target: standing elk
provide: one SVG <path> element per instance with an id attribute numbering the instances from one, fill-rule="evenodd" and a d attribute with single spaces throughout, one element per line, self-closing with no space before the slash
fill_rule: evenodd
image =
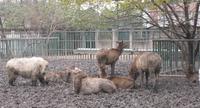
<path id="1" fill-rule="evenodd" d="M 127 45 L 124 44 L 122 40 L 121 42 L 117 42 L 118 44 L 117 48 L 106 49 L 102 49 L 98 52 L 97 52 L 96 56 L 98 65 L 100 69 L 101 73 L 100 77 L 104 78 L 107 77 L 107 72 L 106 74 L 105 69 L 106 65 L 111 65 L 111 76 L 113 76 L 114 75 L 115 65 L 117 61 L 118 60 L 120 55 L 122 54 L 123 50 Z"/>
<path id="2" fill-rule="evenodd" d="M 146 81 L 146 85 L 148 88 L 148 82 L 149 74 L 153 74 L 155 75 L 153 88 L 154 88 L 155 91 L 157 91 L 157 83 L 159 76 L 159 72 L 160 74 L 162 60 L 159 54 L 158 54 L 154 52 L 143 52 L 141 53 L 133 59 L 129 73 L 129 76 L 133 78 L 135 81 L 139 75 L 140 73 L 141 75 L 141 85 L 142 87 L 144 80 L 143 82 L 144 78 L 144 74 L 145 72 Z"/>

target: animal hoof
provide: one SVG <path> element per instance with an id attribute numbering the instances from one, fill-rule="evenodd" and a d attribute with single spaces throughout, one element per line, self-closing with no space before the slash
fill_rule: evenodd
<path id="1" fill-rule="evenodd" d="M 8 84 L 11 86 L 15 86 L 15 84 Z"/>
<path id="2" fill-rule="evenodd" d="M 44 85 L 48 85 L 50 83 L 47 81 L 45 81 L 41 84 Z"/>
<path id="3" fill-rule="evenodd" d="M 13 82 L 9 81 L 9 85 L 14 86 L 15 86 Z"/>
<path id="4" fill-rule="evenodd" d="M 140 85 L 139 84 L 140 88 L 144 88 L 144 85 Z"/>
<path id="5" fill-rule="evenodd" d="M 45 83 L 40 85 L 44 86 L 42 87 L 50 85 L 47 83 Z"/>
<path id="6" fill-rule="evenodd" d="M 9 83 L 10 86 L 14 86 L 16 85 L 12 84 Z"/>
<path id="7" fill-rule="evenodd" d="M 129 89 L 126 91 L 130 92 L 134 92 L 134 90 L 133 89 Z"/>
<path id="8" fill-rule="evenodd" d="M 147 85 L 146 84 L 145 89 L 149 89 L 151 88 Z"/>
<path id="9" fill-rule="evenodd" d="M 192 83 L 197 83 L 197 81 L 195 80 L 193 80 Z"/>
<path id="10" fill-rule="evenodd" d="M 32 83 L 31 87 L 32 86 L 36 86 L 36 83 Z"/>
<path id="11" fill-rule="evenodd" d="M 158 93 L 158 89 L 155 89 L 155 88 L 151 91 L 154 93 Z"/>

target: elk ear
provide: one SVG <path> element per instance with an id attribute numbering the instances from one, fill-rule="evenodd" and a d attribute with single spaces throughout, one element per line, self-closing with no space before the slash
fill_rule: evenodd
<path id="1" fill-rule="evenodd" d="M 128 47 L 128 43 L 124 43 L 123 47 L 125 48 Z"/>
<path id="2" fill-rule="evenodd" d="M 81 73 L 81 77 L 83 78 L 87 77 L 87 74 L 85 73 Z"/>
<path id="3" fill-rule="evenodd" d="M 75 69 L 75 65 L 74 65 L 69 68 L 71 69 Z"/>
<path id="4" fill-rule="evenodd" d="M 70 76 L 71 76 L 71 72 L 67 72 L 67 75 Z"/>

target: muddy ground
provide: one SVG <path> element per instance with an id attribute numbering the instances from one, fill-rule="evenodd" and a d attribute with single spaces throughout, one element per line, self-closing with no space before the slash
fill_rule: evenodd
<path id="1" fill-rule="evenodd" d="M 144 88 L 137 88 L 132 92 L 124 90 L 118 90 L 112 94 L 101 93 L 92 95 L 78 95 L 73 93 L 72 85 L 69 83 L 51 83 L 47 86 L 42 86 L 38 85 L 37 87 L 32 87 L 30 79 L 24 79 L 19 77 L 16 82 L 16 86 L 9 86 L 8 83 L 7 74 L 5 71 L 5 62 L 1 62 L 0 69 L 0 104 L 1 108 L 62 108 L 175 108 L 173 107 L 180 108 L 200 108 L 200 84 L 193 84 L 189 82 L 185 78 L 167 77 L 161 77 L 159 81 L 159 86 L 158 93 L 152 92 L 152 88 L 148 89 Z M 62 70 L 66 67 L 72 66 L 74 65 L 92 74 L 96 74 L 98 70 L 97 66 L 95 61 L 86 61 L 84 60 L 80 61 L 58 60 L 49 60 L 50 63 L 49 68 L 51 70 Z M 116 68 L 116 73 L 119 75 L 128 75 L 128 66 L 131 62 L 122 62 L 118 61 Z M 152 80 L 149 85 L 152 86 Z M 108 69 L 109 73 L 110 71 L 109 67 Z"/>

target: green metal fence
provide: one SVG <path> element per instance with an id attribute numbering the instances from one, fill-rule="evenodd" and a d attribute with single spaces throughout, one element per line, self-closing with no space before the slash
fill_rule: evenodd
<path id="1" fill-rule="evenodd" d="M 183 51 L 179 49 L 178 44 L 181 45 L 186 45 L 185 43 L 191 42 L 192 43 L 194 47 L 194 51 L 196 50 L 196 47 L 198 50 L 196 57 L 194 52 L 193 53 L 193 58 L 192 58 L 194 62 L 193 64 L 195 64 L 195 70 L 198 70 L 200 67 L 200 51 L 199 47 L 197 47 L 198 44 L 199 42 L 200 44 L 200 39 L 189 40 L 183 39 L 176 39 L 172 40 L 168 39 L 160 39 L 156 40 L 153 40 L 153 51 L 156 52 L 161 55 L 163 62 L 162 66 L 162 70 L 165 71 L 169 72 L 169 74 L 172 74 L 173 71 L 173 74 L 181 74 L 179 73 L 178 73 L 177 69 L 183 69 L 182 65 L 183 61 L 183 55 L 182 57 Z"/>
<path id="2" fill-rule="evenodd" d="M 7 54 L 8 50 L 11 51 L 12 56 L 16 57 L 33 56 L 38 56 L 53 55 L 58 54 L 58 44 L 59 40 L 57 38 L 53 37 L 48 38 L 46 37 L 31 37 L 27 38 L 17 38 L 1 39 L 0 42 L 0 48 L 1 58 L 5 58 L 9 56 L 11 56 Z"/>
<path id="3" fill-rule="evenodd" d="M 181 65 L 180 49 L 174 44 L 180 40 L 173 40 L 163 39 L 167 37 L 158 30 L 135 30 L 123 31 L 125 30 L 119 31 L 96 31 L 57 31 L 53 33 L 50 37 L 22 37 L 14 38 L 0 39 L 0 58 L 2 59 L 7 56 L 7 51 L 9 46 L 9 48 L 15 57 L 34 56 L 43 56 L 52 58 L 79 59 L 89 59 L 87 60 L 96 59 L 95 55 L 98 50 L 102 48 L 108 48 L 115 47 L 115 42 L 119 40 L 123 40 L 128 46 L 120 57 L 120 60 L 123 60 L 131 62 L 134 56 L 135 56 L 135 52 L 142 51 L 152 51 L 156 52 L 160 54 L 163 60 L 162 68 L 162 72 L 171 72 L 178 68 L 182 68 Z M 198 65 L 195 67 L 199 68 L 199 57 L 196 61 Z M 7 47 L 5 42 L 7 41 L 8 45 Z M 178 74 L 176 73 L 169 73 L 172 74 Z"/>

